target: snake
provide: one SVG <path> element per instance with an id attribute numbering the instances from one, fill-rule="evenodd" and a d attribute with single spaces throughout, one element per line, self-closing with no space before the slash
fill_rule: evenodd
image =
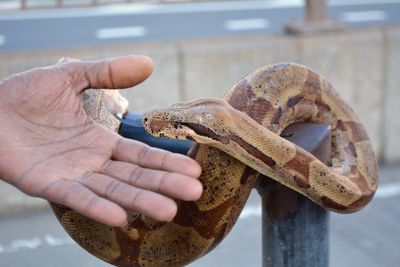
<path id="1" fill-rule="evenodd" d="M 378 186 L 378 165 L 372 144 L 364 127 L 349 105 L 323 76 L 302 65 L 291 63 L 279 63 L 258 68 L 240 80 L 221 98 L 201 98 L 146 112 L 143 116 L 143 125 L 147 132 L 154 136 L 194 141 L 188 155 L 199 163 L 202 169 L 200 180 L 203 185 L 203 194 L 198 201 L 177 201 L 178 213 L 171 222 L 159 222 L 133 211 L 128 211 L 128 224 L 124 227 L 110 227 L 92 220 L 60 204 L 52 203 L 52 208 L 63 227 L 78 244 L 95 256 L 115 266 L 152 266 L 184 266 L 204 255 L 217 246 L 233 227 L 258 179 L 266 176 L 296 191 L 327 210 L 343 213 L 349 213 L 361 210 L 372 198 Z M 330 125 L 332 145 L 331 163 L 327 166 L 307 151 L 280 136 L 283 130 L 290 125 L 298 122 L 311 122 Z"/>

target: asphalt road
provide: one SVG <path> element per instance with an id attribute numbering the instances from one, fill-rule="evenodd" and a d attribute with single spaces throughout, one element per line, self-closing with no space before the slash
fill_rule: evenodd
<path id="1" fill-rule="evenodd" d="M 381 183 L 374 200 L 364 209 L 358 213 L 347 215 L 331 214 L 330 227 L 330 266 L 335 267 L 398 267 L 400 260 L 399 246 L 400 242 L 400 209 L 398 203 L 400 203 L 400 166 L 381 167 Z M 28 266 L 59 267 L 80 266 L 84 267 L 109 266 L 84 251 L 69 238 L 50 211 L 20 215 L 16 217 L 0 218 L 0 266 L 24 267 Z M 259 196 L 254 192 L 233 230 L 221 244 L 209 254 L 189 266 L 191 267 L 225 267 L 261 266 L 261 216 Z"/>
<path id="2" fill-rule="evenodd" d="M 86 45 L 122 42 L 140 42 L 152 40 L 173 40 L 185 38 L 192 38 L 233 35 L 257 32 L 261 33 L 282 32 L 288 20 L 302 17 L 303 9 L 301 0 L 278 1 L 274 0 L 252 0 L 254 1 L 214 2 L 183 4 L 152 4 L 113 6 L 106 6 L 94 8 L 51 10 L 37 10 L 6 12 L 0 12 L 0 51 L 6 51 L 22 49 L 61 47 L 73 47 Z M 400 0 L 332 0 L 328 9 L 329 16 L 342 22 L 349 27 L 363 27 L 369 25 L 393 24 L 400 22 Z"/>

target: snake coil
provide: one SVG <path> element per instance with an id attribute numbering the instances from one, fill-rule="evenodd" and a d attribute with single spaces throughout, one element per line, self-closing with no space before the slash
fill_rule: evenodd
<path id="1" fill-rule="evenodd" d="M 129 224 L 123 228 L 112 228 L 89 219 L 62 205 L 51 203 L 53 209 L 60 222 L 73 239 L 86 250 L 101 259 L 117 266 L 182 266 L 189 263 L 210 251 L 227 235 L 236 221 L 260 173 L 268 176 L 306 196 L 326 209 L 339 212 L 353 212 L 362 208 L 371 200 L 377 187 L 378 167 L 371 143 L 365 130 L 352 110 L 324 77 L 303 66 L 290 63 L 265 66 L 256 70 L 235 84 L 226 94 L 222 100 L 210 98 L 201 99 L 146 113 L 144 124 L 147 131 L 153 135 L 197 141 L 188 154 L 201 165 L 203 171 L 200 179 L 204 188 L 202 198 L 195 202 L 178 201 L 178 212 L 173 221 L 166 223 L 157 222 L 137 213 L 129 212 Z M 297 122 L 312 122 L 330 124 L 332 132 L 332 166 L 326 166 L 306 151 L 278 136 L 287 126 Z"/>

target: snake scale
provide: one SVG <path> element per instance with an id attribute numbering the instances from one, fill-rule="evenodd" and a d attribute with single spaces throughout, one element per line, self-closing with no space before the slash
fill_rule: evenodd
<path id="1" fill-rule="evenodd" d="M 178 202 L 178 213 L 172 222 L 161 223 L 134 212 L 129 212 L 129 224 L 123 228 L 112 228 L 93 221 L 66 207 L 52 202 L 52 207 L 61 224 L 76 242 L 89 252 L 103 260 L 117 266 L 182 266 L 189 263 L 210 251 L 224 238 L 234 225 L 254 185 L 259 174 L 264 174 L 306 196 L 319 205 L 329 210 L 346 213 L 357 211 L 363 207 L 371 200 L 377 187 L 378 167 L 371 143 L 363 127 L 350 107 L 325 78 L 304 66 L 291 63 L 283 63 L 259 68 L 235 84 L 226 94 L 223 99 L 211 98 L 200 99 L 145 113 L 143 123 L 146 130 L 152 135 L 180 139 L 189 139 L 195 142 L 188 154 L 201 165 L 203 171 L 200 180 L 204 187 L 203 196 L 196 202 Z M 309 153 L 279 136 L 287 126 L 297 122 L 310 122 L 330 124 L 332 133 L 332 166 L 326 166 Z"/>

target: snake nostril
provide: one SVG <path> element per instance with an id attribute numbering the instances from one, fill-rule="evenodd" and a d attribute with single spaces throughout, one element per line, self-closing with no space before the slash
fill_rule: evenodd
<path id="1" fill-rule="evenodd" d="M 294 136 L 296 134 L 294 133 L 285 133 L 281 134 L 281 137 L 285 138 L 289 138 Z"/>

